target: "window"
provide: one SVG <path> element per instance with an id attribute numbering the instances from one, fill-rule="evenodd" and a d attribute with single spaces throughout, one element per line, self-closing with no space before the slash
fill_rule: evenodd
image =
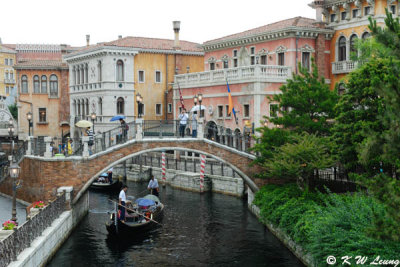
<path id="1" fill-rule="evenodd" d="M 353 34 L 350 38 L 350 52 L 351 54 L 356 53 L 357 53 L 357 49 L 356 44 L 358 38 L 357 35 Z"/>
<path id="2" fill-rule="evenodd" d="M 255 59 L 255 54 L 254 56 L 255 51 L 255 47 L 251 47 L 250 50 L 250 56 L 251 54 L 250 59 L 250 64 L 252 65 L 256 64 Z"/>
<path id="3" fill-rule="evenodd" d="M 9 75 L 10 75 L 10 79 L 13 80 L 14 79 L 14 75 L 13 72 L 10 72 Z"/>
<path id="4" fill-rule="evenodd" d="M 28 93 L 28 80 L 26 75 L 22 75 L 21 80 L 21 93 Z"/>
<path id="5" fill-rule="evenodd" d="M 250 53 L 251 55 L 255 54 L 255 47 L 251 47 L 250 49 Z"/>
<path id="6" fill-rule="evenodd" d="M 260 57 L 261 61 L 261 65 L 267 65 L 267 55 L 263 55 Z"/>
<path id="7" fill-rule="evenodd" d="M 98 82 L 101 82 L 102 80 L 102 62 L 100 61 L 98 61 Z"/>
<path id="8" fill-rule="evenodd" d="M 363 33 L 362 38 L 363 39 L 367 39 L 372 35 L 368 32 L 364 32 L 366 33 Z"/>
<path id="9" fill-rule="evenodd" d="M 40 93 L 40 88 L 39 77 L 40 76 L 36 75 L 33 77 L 33 81 L 34 93 Z"/>
<path id="10" fill-rule="evenodd" d="M 339 54 L 338 60 L 341 61 L 346 61 L 346 38 L 343 36 L 339 38 L 338 53 L 339 51 L 338 56 Z"/>
<path id="11" fill-rule="evenodd" d="M 121 97 L 120 96 L 117 100 L 117 114 L 124 114 L 124 99 Z"/>
<path id="12" fill-rule="evenodd" d="M 46 108 L 39 108 L 39 122 L 46 122 Z"/>
<path id="13" fill-rule="evenodd" d="M 391 5 L 390 8 L 390 12 L 395 15 L 396 13 L 396 6 L 395 5 Z"/>
<path id="14" fill-rule="evenodd" d="M 370 6 L 366 6 L 364 9 L 364 15 L 366 16 L 370 15 L 371 11 L 371 7 Z"/>
<path id="15" fill-rule="evenodd" d="M 336 16 L 336 14 L 331 14 L 330 17 L 330 21 L 331 23 L 335 22 Z"/>
<path id="16" fill-rule="evenodd" d="M 225 117 L 229 117 L 228 118 L 232 115 L 230 114 L 229 113 L 229 105 L 226 105 L 225 108 L 226 114 L 225 112 Z"/>
<path id="17" fill-rule="evenodd" d="M 155 74 L 155 82 L 157 83 L 161 83 L 161 72 L 160 71 L 156 71 Z"/>
<path id="18" fill-rule="evenodd" d="M 10 93 L 9 88 L 10 87 L 6 86 L 6 94 L 9 94 Z"/>
<path id="19" fill-rule="evenodd" d="M 282 66 L 285 65 L 285 60 L 284 53 L 278 53 L 278 65 Z"/>
<path id="20" fill-rule="evenodd" d="M 103 98 L 99 97 L 98 102 L 98 110 L 99 114 L 97 115 L 103 115 L 102 109 L 103 109 L 102 99 Z"/>
<path id="21" fill-rule="evenodd" d="M 145 115 L 145 104 L 141 103 L 138 108 L 139 112 L 138 110 L 138 114 Z"/>
<path id="22" fill-rule="evenodd" d="M 5 74 L 4 78 L 7 79 L 9 78 L 8 71 L 6 71 Z"/>
<path id="23" fill-rule="evenodd" d="M 41 93 L 47 93 L 47 76 L 43 75 L 42 74 L 41 81 Z"/>
<path id="24" fill-rule="evenodd" d="M 85 64 L 85 83 L 88 83 L 88 64 Z"/>
<path id="25" fill-rule="evenodd" d="M 218 108 L 218 118 L 223 118 L 223 106 L 219 105 Z"/>
<path id="26" fill-rule="evenodd" d="M 238 51 L 237 50 L 233 50 L 233 57 L 237 57 L 237 53 Z"/>
<path id="27" fill-rule="evenodd" d="M 236 58 L 234 59 L 233 60 L 233 67 L 238 67 L 238 59 Z"/>
<path id="28" fill-rule="evenodd" d="M 358 16 L 359 9 L 353 9 L 352 12 L 352 16 L 353 18 L 357 18 Z"/>
<path id="29" fill-rule="evenodd" d="M 9 59 L 9 63 L 11 67 L 13 64 L 13 59 Z"/>
<path id="30" fill-rule="evenodd" d="M 54 96 L 54 97 L 58 96 L 58 77 L 56 75 L 52 74 L 50 77 L 50 96 Z"/>
<path id="31" fill-rule="evenodd" d="M 156 104 L 156 114 L 157 116 L 161 116 L 162 114 L 162 104 Z"/>
<path id="32" fill-rule="evenodd" d="M 228 60 L 224 60 L 223 63 L 223 67 L 224 69 L 228 68 Z"/>
<path id="33" fill-rule="evenodd" d="M 139 70 L 138 74 L 139 78 L 138 76 L 139 79 L 139 83 L 144 83 L 145 82 L 145 78 L 144 71 L 143 70 Z"/>
<path id="34" fill-rule="evenodd" d="M 212 62 L 210 64 L 210 70 L 215 70 L 215 64 L 216 63 Z"/>
<path id="35" fill-rule="evenodd" d="M 250 116 L 250 106 L 249 104 L 245 104 L 243 105 L 244 109 L 243 116 L 245 118 L 249 118 Z"/>
<path id="36" fill-rule="evenodd" d="M 168 103 L 168 113 L 172 113 L 172 103 Z"/>
<path id="37" fill-rule="evenodd" d="M 274 118 L 278 117 L 278 111 L 279 109 L 278 104 L 270 104 L 269 116 Z"/>
<path id="38" fill-rule="evenodd" d="M 124 64 L 122 60 L 118 60 L 117 63 L 117 81 L 124 81 Z"/>
<path id="39" fill-rule="evenodd" d="M 309 72 L 310 68 L 310 52 L 302 52 L 302 67 L 307 69 Z"/>
<path id="40" fill-rule="evenodd" d="M 347 12 L 342 12 L 341 15 L 341 20 L 346 20 Z"/>
<path id="41" fill-rule="evenodd" d="M 5 58 L 5 65 L 8 65 L 8 58 Z"/>

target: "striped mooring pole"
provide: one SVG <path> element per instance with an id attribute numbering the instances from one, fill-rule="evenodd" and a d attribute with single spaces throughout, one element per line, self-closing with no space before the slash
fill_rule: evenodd
<path id="1" fill-rule="evenodd" d="M 165 164 L 166 162 L 165 151 L 163 151 L 162 154 L 162 175 L 163 187 L 167 186 L 166 185 L 166 168 Z"/>
<path id="2" fill-rule="evenodd" d="M 200 167 L 200 191 L 201 193 L 204 192 L 204 176 L 205 168 L 206 156 L 204 155 L 200 155 L 201 164 Z"/>

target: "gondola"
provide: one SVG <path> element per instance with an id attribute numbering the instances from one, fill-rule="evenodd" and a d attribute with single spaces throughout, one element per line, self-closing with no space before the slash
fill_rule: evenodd
<path id="1" fill-rule="evenodd" d="M 107 173 L 104 173 L 100 175 L 99 179 L 93 182 L 90 187 L 92 189 L 104 191 L 115 191 L 120 189 L 121 188 L 121 184 L 119 180 L 117 179 L 113 180 L 112 183 L 107 182 L 103 181 L 99 181 L 100 179 L 100 178 L 105 179 L 109 176 L 108 175 Z"/>
<path id="2" fill-rule="evenodd" d="M 147 231 L 154 228 L 159 225 L 163 215 L 164 206 L 156 196 L 152 195 L 148 195 L 138 199 L 131 205 L 127 201 L 127 210 L 125 219 L 124 223 L 118 219 L 116 220 L 118 208 L 117 210 L 118 203 L 116 203 L 116 210 L 110 216 L 110 220 L 106 223 L 106 227 L 108 232 L 113 235 L 126 236 L 132 236 L 142 234 Z"/>

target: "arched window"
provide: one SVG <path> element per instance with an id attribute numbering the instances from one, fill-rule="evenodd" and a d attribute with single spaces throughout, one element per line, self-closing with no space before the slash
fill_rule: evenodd
<path id="1" fill-rule="evenodd" d="M 34 93 L 40 93 L 40 88 L 39 77 L 38 75 L 34 75 L 33 80 Z"/>
<path id="2" fill-rule="evenodd" d="M 56 75 L 52 74 L 50 77 L 50 96 L 54 96 L 54 97 L 58 96 L 58 77 Z"/>
<path id="3" fill-rule="evenodd" d="M 117 114 L 124 114 L 124 99 L 121 97 L 120 96 L 117 100 Z"/>
<path id="4" fill-rule="evenodd" d="M 75 117 L 77 114 L 78 116 L 77 109 L 77 102 L 75 99 L 74 101 L 73 104 L 74 102 L 73 107 Z"/>
<path id="5" fill-rule="evenodd" d="M 89 101 L 87 98 L 85 104 L 86 110 L 86 114 L 87 116 L 90 115 L 89 112 Z"/>
<path id="6" fill-rule="evenodd" d="M 346 39 L 343 35 L 341 38 L 340 36 L 338 47 L 338 52 L 339 58 L 338 56 L 338 61 L 346 61 Z"/>
<path id="7" fill-rule="evenodd" d="M 353 55 L 353 53 L 357 53 L 357 49 L 356 44 L 358 38 L 356 34 L 353 34 L 350 39 L 350 51 Z"/>
<path id="8" fill-rule="evenodd" d="M 88 83 L 88 65 L 86 62 L 85 67 L 85 83 Z"/>
<path id="9" fill-rule="evenodd" d="M 80 84 L 80 68 L 78 65 L 77 70 L 77 74 L 76 72 L 77 76 L 77 80 L 76 78 L 77 81 L 76 84 Z"/>
<path id="10" fill-rule="evenodd" d="M 98 82 L 101 82 L 102 80 L 102 62 L 100 61 L 98 61 Z"/>
<path id="11" fill-rule="evenodd" d="M 124 81 L 124 64 L 122 60 L 118 60 L 117 63 L 117 81 Z"/>
<path id="12" fill-rule="evenodd" d="M 81 115 L 81 104 L 79 99 L 77 102 L 77 114 L 80 115 Z"/>
<path id="13" fill-rule="evenodd" d="M 22 75 L 21 80 L 21 92 L 24 93 L 28 93 L 28 79 L 26 75 Z"/>
<path id="14" fill-rule="evenodd" d="M 85 70 L 83 65 L 81 65 L 81 84 L 84 84 L 85 82 L 84 78 Z"/>
<path id="15" fill-rule="evenodd" d="M 103 103 L 102 105 L 102 99 L 103 98 L 99 97 L 98 104 L 99 112 L 98 110 L 99 114 L 99 115 L 103 115 L 102 112 Z"/>
<path id="16" fill-rule="evenodd" d="M 41 93 L 47 93 L 47 76 L 43 75 L 42 74 L 41 81 Z"/>
<path id="17" fill-rule="evenodd" d="M 366 33 L 363 33 L 362 38 L 363 39 L 367 39 L 372 35 L 368 32 L 364 32 Z"/>

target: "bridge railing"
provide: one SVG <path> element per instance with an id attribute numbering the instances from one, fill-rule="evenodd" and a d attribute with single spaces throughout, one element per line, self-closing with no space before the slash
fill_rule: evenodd
<path id="1" fill-rule="evenodd" d="M 0 241 L 0 266 L 6 266 L 12 261 L 17 260 L 17 256 L 25 249 L 31 246 L 33 240 L 42 234 L 45 229 L 51 225 L 53 221 L 59 217 L 66 209 L 66 202 L 65 193 L 61 193 L 53 202 L 51 202 L 46 206 L 38 213 L 32 217 L 28 217 L 26 221 L 21 225 L 14 229 L 14 231 L 4 239 Z"/>

